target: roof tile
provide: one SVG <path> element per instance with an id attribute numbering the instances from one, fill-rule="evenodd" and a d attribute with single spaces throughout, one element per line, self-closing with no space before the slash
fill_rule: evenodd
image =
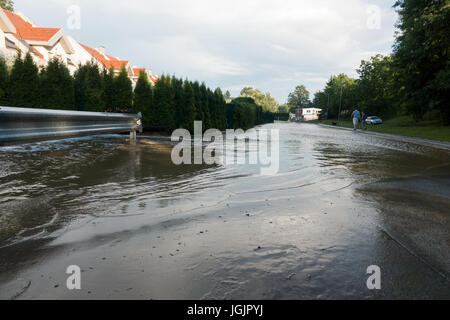
<path id="1" fill-rule="evenodd" d="M 32 28 L 24 27 L 22 28 L 16 28 L 17 30 L 16 37 L 20 38 L 21 39 L 31 41 L 49 41 L 55 34 L 61 30 L 62 29 L 56 28 Z"/>

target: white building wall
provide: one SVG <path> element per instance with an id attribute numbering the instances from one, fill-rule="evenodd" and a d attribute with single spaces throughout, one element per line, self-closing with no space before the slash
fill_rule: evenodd
<path id="1" fill-rule="evenodd" d="M 3 34 L 0 38 L 1 43 L 0 46 L 0 52 L 10 66 L 13 64 L 20 50 L 23 58 L 30 50 L 30 47 L 25 41 L 17 39 L 14 35 L 10 34 Z M 32 56 L 35 63 L 40 67 L 45 65 L 45 61 L 44 61 L 36 54 L 32 51 Z M 15 44 L 15 48 L 11 48 L 6 45 L 6 39 Z"/>
<path id="2" fill-rule="evenodd" d="M 72 61 L 74 65 L 68 65 L 69 69 L 70 70 L 72 74 L 77 70 L 79 65 L 84 65 L 88 63 L 89 62 L 93 62 L 98 65 L 102 70 L 103 66 L 99 61 L 98 61 L 92 57 L 92 55 L 87 52 L 76 40 L 71 37 L 67 36 L 68 40 L 73 48 L 74 49 L 74 53 L 70 55 L 69 56 L 70 60 Z"/>
<path id="3" fill-rule="evenodd" d="M 312 108 L 308 108 L 310 109 L 303 109 L 303 119 L 306 121 L 310 121 L 317 120 L 319 119 L 319 115 L 322 111 L 322 109 Z"/>

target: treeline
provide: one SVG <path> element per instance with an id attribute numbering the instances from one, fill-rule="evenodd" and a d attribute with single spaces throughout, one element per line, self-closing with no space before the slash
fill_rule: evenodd
<path id="1" fill-rule="evenodd" d="M 227 120 L 226 103 L 220 88 L 218 88 L 214 91 L 206 87 L 205 83 L 193 82 L 163 75 L 156 83 L 153 88 L 149 83 L 145 74 L 141 74 L 134 93 L 134 97 L 133 112 L 143 112 L 144 123 L 152 126 L 163 127 L 170 132 L 177 128 L 184 128 L 193 131 L 194 121 L 202 121 L 204 130 L 212 128 L 223 130 L 228 128 Z"/>
<path id="2" fill-rule="evenodd" d="M 337 117 L 341 106 L 342 114 L 349 113 L 352 108 L 356 106 L 371 115 L 377 115 L 388 118 L 400 115 L 409 115 L 417 121 L 424 120 L 439 120 L 446 125 L 450 124 L 450 23 L 450 7 L 448 1 L 434 1 L 398 0 L 395 5 L 398 11 L 400 19 L 398 25 L 399 31 L 394 47 L 393 55 L 387 56 L 378 55 L 367 61 L 363 61 L 358 71 L 359 79 L 352 79 L 343 74 L 331 77 L 324 90 L 315 95 L 313 105 L 328 111 L 330 117 Z"/>
<path id="3" fill-rule="evenodd" d="M 105 111 L 118 110 L 131 111 L 133 100 L 132 84 L 128 77 L 126 70 L 122 69 L 118 76 L 114 76 L 114 70 L 103 71 L 95 63 L 89 63 L 80 67 L 72 77 L 66 65 L 56 58 L 50 60 L 46 67 L 40 70 L 29 53 L 24 58 L 17 56 L 11 68 L 8 67 L 4 59 L 0 58 L 0 105 L 28 108 L 37 108 L 88 111 Z"/>
<path id="4" fill-rule="evenodd" d="M 111 112 L 142 113 L 144 126 L 149 129 L 171 132 L 177 128 L 185 128 L 193 132 L 194 121 L 202 121 L 204 130 L 212 128 L 223 130 L 230 128 L 240 128 L 247 129 L 259 124 L 273 121 L 273 114 L 263 111 L 261 106 L 257 105 L 253 99 L 236 99 L 227 104 L 220 88 L 213 91 L 203 83 L 194 82 L 164 75 L 153 86 L 145 73 L 141 73 L 134 90 L 125 68 L 115 75 L 114 70 L 104 70 L 94 63 L 88 63 L 79 67 L 72 77 L 68 68 L 58 59 L 53 59 L 41 70 L 36 66 L 31 55 L 27 54 L 24 58 L 18 56 L 10 69 L 4 59 L 0 59 L 0 104 L 7 106 L 104 112 Z"/>
<path id="5" fill-rule="evenodd" d="M 273 123 L 275 118 L 275 114 L 271 112 L 265 111 L 263 107 L 257 104 L 253 98 L 245 97 L 240 97 L 231 101 L 231 103 L 227 104 L 227 117 L 230 130 L 231 129 L 242 129 L 246 130 L 265 123 Z"/>

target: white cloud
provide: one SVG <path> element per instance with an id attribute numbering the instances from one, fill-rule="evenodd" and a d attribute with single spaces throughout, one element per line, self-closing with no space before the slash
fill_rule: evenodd
<path id="1" fill-rule="evenodd" d="M 134 64 L 150 67 L 156 72 L 163 72 L 205 81 L 212 87 L 235 88 L 243 83 L 251 83 L 265 92 L 270 90 L 278 100 L 284 101 L 290 91 L 299 83 L 303 83 L 313 92 L 323 87 L 330 75 L 344 72 L 354 76 L 361 59 L 367 59 L 376 52 L 388 53 L 392 44 L 396 15 L 389 2 L 382 0 L 348 0 L 344 1 L 326 0 L 186 0 L 138 0 L 118 1 L 102 0 L 90 1 L 42 0 L 37 7 L 34 0 L 23 0 L 15 5 L 38 24 L 54 22 L 58 15 L 64 16 L 67 6 L 78 3 L 82 10 L 82 30 L 73 36 L 92 45 L 105 44 L 110 53 L 131 60 Z M 371 5 L 378 5 L 381 10 L 381 28 L 373 30 L 367 27 L 368 15 L 367 8 Z M 235 95 L 240 89 L 233 89 Z"/>

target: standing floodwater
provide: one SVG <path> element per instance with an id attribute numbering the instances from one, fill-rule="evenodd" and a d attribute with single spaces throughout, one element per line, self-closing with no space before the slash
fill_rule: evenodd
<path id="1" fill-rule="evenodd" d="M 190 165 L 174 166 L 171 161 L 172 143 L 167 139 L 141 138 L 135 146 L 120 136 L 99 136 L 0 148 L 0 298 L 45 299 L 49 298 L 138 299 L 215 299 L 450 298 L 450 152 L 368 135 L 303 124 L 276 124 L 265 128 L 280 128 L 280 173 L 274 176 L 261 176 L 259 168 L 249 165 L 228 167 Z M 66 268 L 76 264 L 82 268 L 82 290 L 70 292 L 66 286 Z M 378 265 L 382 272 L 382 290 L 370 291 L 367 287 L 367 267 Z"/>

